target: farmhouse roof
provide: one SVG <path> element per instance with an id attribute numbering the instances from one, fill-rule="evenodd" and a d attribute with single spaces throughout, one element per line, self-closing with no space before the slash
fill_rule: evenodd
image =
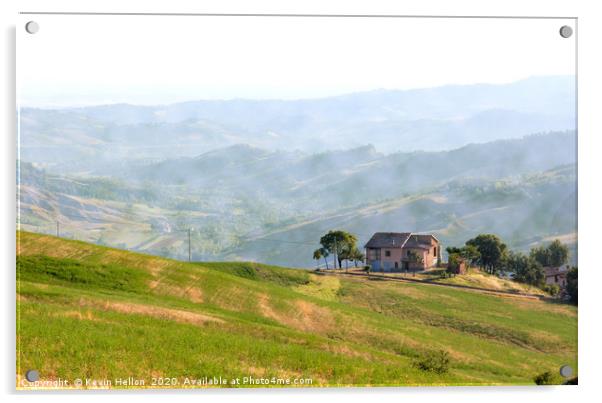
<path id="1" fill-rule="evenodd" d="M 544 267 L 544 271 L 546 279 L 547 278 L 557 276 L 555 275 L 566 276 L 568 271 L 561 267 Z"/>
<path id="2" fill-rule="evenodd" d="M 421 249 L 430 250 L 431 247 L 430 240 L 431 237 L 437 240 L 434 236 L 430 235 L 422 234 L 421 235 L 417 234 L 412 234 L 409 238 L 407 242 L 405 243 L 404 247 L 409 248 L 416 248 Z"/>
<path id="3" fill-rule="evenodd" d="M 411 233 L 377 232 L 371 238 L 365 245 L 366 248 L 401 248 L 407 241 L 411 235 Z"/>

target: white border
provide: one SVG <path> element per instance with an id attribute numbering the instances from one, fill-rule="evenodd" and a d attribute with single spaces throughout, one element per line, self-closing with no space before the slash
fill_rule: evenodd
<path id="1" fill-rule="evenodd" d="M 109 398 L 119 401 L 134 400 L 163 401 L 170 396 L 179 400 L 227 400 L 238 399 L 252 402 L 325 400 L 340 399 L 358 401 L 373 397 L 383 401 L 455 401 L 522 402 L 590 401 L 601 395 L 597 385 L 602 380 L 600 366 L 602 344 L 599 305 L 601 283 L 598 238 L 602 225 L 600 218 L 601 193 L 599 189 L 602 154 L 601 142 L 602 130 L 602 89 L 600 75 L 602 68 L 599 44 L 602 34 L 602 16 L 595 1 L 559 1 L 497 0 L 493 1 L 459 0 L 455 1 L 437 0 L 410 1 L 378 0 L 263 0 L 209 0 L 205 1 L 181 0 L 160 1 L 98 0 L 84 2 L 72 0 L 55 0 L 51 2 L 40 0 L 3 0 L 0 4 L 3 37 L 2 72 L 2 104 L 0 120 L 4 124 L 2 151 L 2 207 L 0 243 L 4 260 L 2 301 L 3 307 L 2 345 L 4 356 L 0 374 L 5 401 L 79 401 L 83 400 L 103 401 Z M 160 391 L 142 393 L 130 392 L 91 394 L 82 393 L 18 394 L 14 391 L 15 375 L 15 276 L 14 272 L 15 228 L 15 74 L 14 59 L 15 23 L 18 11 L 80 11 L 89 12 L 256 13 L 452 15 L 531 16 L 563 16 L 579 18 L 579 262 L 581 268 L 581 292 L 579 312 L 579 363 L 580 385 L 576 387 L 523 388 L 519 387 L 478 387 L 338 389 L 272 390 L 238 390 L 182 392 Z"/>

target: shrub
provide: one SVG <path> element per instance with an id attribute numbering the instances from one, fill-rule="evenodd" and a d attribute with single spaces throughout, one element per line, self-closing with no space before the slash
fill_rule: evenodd
<path id="1" fill-rule="evenodd" d="M 544 291 L 548 292 L 551 296 L 555 296 L 559 294 L 560 290 L 560 288 L 559 286 L 555 284 L 550 284 L 552 285 L 547 285 L 544 287 Z"/>
<path id="2" fill-rule="evenodd" d="M 560 376 L 560 375 L 554 373 L 550 371 L 546 371 L 538 375 L 534 378 L 534 382 L 538 385 L 559 385 L 563 383 L 563 381 Z"/>
<path id="3" fill-rule="evenodd" d="M 443 374 L 448 372 L 449 368 L 450 360 L 448 352 L 442 350 L 434 351 L 428 352 L 421 356 L 421 357 L 414 361 L 414 366 L 423 371 L 428 372 L 432 372 L 438 374 Z"/>
<path id="4" fill-rule="evenodd" d="M 574 304 L 578 304 L 578 271 L 577 267 L 572 267 L 567 274 L 567 292 L 571 300 Z"/>

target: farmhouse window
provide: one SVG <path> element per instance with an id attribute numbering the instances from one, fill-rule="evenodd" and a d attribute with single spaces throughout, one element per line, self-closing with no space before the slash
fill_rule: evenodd
<path id="1" fill-rule="evenodd" d="M 388 257 L 392 256 L 391 255 L 391 251 L 387 250 L 385 252 L 385 256 Z"/>

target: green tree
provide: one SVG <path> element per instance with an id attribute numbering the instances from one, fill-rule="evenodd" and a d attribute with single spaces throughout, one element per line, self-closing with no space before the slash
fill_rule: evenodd
<path id="1" fill-rule="evenodd" d="M 472 245 L 467 245 L 461 248 L 455 247 L 447 247 L 446 250 L 449 256 L 455 254 L 462 258 L 466 263 L 470 266 L 478 264 L 479 258 L 480 258 L 480 254 L 476 246 Z"/>
<path id="2" fill-rule="evenodd" d="M 475 263 L 487 272 L 493 274 L 495 274 L 501 266 L 507 253 L 507 246 L 503 243 L 499 237 L 493 234 L 481 234 L 476 237 L 467 241 L 465 246 L 473 247 L 478 253 Z"/>
<path id="3" fill-rule="evenodd" d="M 319 260 L 323 258 L 322 257 L 321 250 L 320 249 L 316 249 L 313 253 L 313 259 L 317 261 L 317 267 L 315 268 L 319 269 Z"/>
<path id="4" fill-rule="evenodd" d="M 338 261 L 338 268 L 341 268 L 341 263 L 349 254 L 349 252 L 356 248 L 357 238 L 356 236 L 348 232 L 340 230 L 332 230 L 320 238 L 320 243 L 325 250 L 330 254 L 333 254 L 335 259 L 335 270 L 337 266 Z"/>
<path id="5" fill-rule="evenodd" d="M 550 258 L 550 263 L 552 267 L 558 267 L 562 266 L 567 263 L 569 256 L 569 250 L 567 246 L 563 244 L 558 240 L 556 238 L 548 247 Z"/>
<path id="6" fill-rule="evenodd" d="M 348 262 L 352 260 L 357 268 L 357 261 L 363 261 L 364 257 L 363 253 L 353 244 L 349 243 L 344 246 L 341 251 L 340 256 L 340 261 L 344 260 L 346 263 L 346 270 L 348 267 Z"/>
<path id="7" fill-rule="evenodd" d="M 447 246 L 446 251 L 448 254 L 448 255 L 457 254 L 455 255 L 460 255 L 462 251 L 462 248 L 454 247 L 448 247 Z"/>
<path id="8" fill-rule="evenodd" d="M 455 252 L 449 253 L 449 251 L 451 249 L 455 249 L 453 248 L 447 248 L 447 250 L 449 254 L 448 257 L 448 261 L 446 273 L 451 275 L 455 275 L 457 269 L 461 263 L 462 259 L 463 259 L 459 252 Z M 461 249 L 459 248 L 454 248 L 456 249 Z"/>
<path id="9" fill-rule="evenodd" d="M 509 252 L 504 263 L 505 269 L 514 273 L 514 280 L 520 282 L 540 287 L 544 286 L 545 280 L 545 274 L 542 265 L 532 257 L 519 252 Z"/>
<path id="10" fill-rule="evenodd" d="M 470 266 L 476 265 L 478 262 L 480 258 L 480 253 L 477 247 L 473 245 L 465 245 L 467 246 L 463 247 L 460 255 L 465 259 L 466 263 Z"/>
<path id="11" fill-rule="evenodd" d="M 358 266 L 358 262 L 363 262 L 365 257 L 364 255 L 359 248 L 356 247 L 356 248 L 352 250 L 350 257 L 353 262 L 354 262 L 354 266 L 356 267 Z"/>
<path id="12" fill-rule="evenodd" d="M 549 251 L 546 247 L 542 246 L 538 246 L 540 247 L 535 247 L 530 250 L 530 256 L 544 267 L 550 267 L 550 258 Z"/>
<path id="13" fill-rule="evenodd" d="M 574 304 L 578 304 L 578 267 L 572 267 L 567 274 L 567 283 L 566 290 L 570 298 L 570 301 L 574 303 Z"/>
<path id="14" fill-rule="evenodd" d="M 327 258 L 329 255 L 328 251 L 325 248 L 321 247 L 323 248 L 316 249 L 313 253 L 313 259 L 317 260 L 318 261 L 323 258 L 324 258 L 327 271 L 328 269 L 328 262 Z"/>
<path id="15" fill-rule="evenodd" d="M 559 267 L 564 265 L 568 260 L 569 254 L 569 250 L 567 246 L 563 244 L 558 240 L 555 240 L 547 246 L 540 246 L 531 249 L 530 256 L 537 261 L 544 267 Z"/>

